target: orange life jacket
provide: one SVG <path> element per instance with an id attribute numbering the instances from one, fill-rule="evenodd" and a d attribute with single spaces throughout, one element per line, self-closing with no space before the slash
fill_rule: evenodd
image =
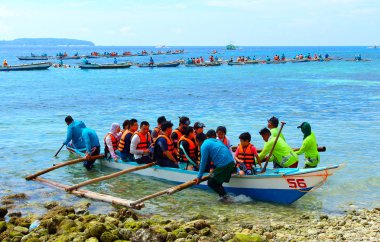
<path id="1" fill-rule="evenodd" d="M 242 146 L 239 143 L 238 148 L 238 153 L 237 158 L 243 161 L 247 169 L 253 169 L 255 162 L 255 156 L 253 152 L 252 151 L 252 144 L 249 144 L 244 150 Z"/>
<path id="2" fill-rule="evenodd" d="M 113 150 L 116 151 L 118 148 L 118 140 L 113 134 L 109 133 L 107 133 L 104 138 L 105 149 L 105 153 L 108 153 L 109 151 L 108 147 L 106 143 L 106 139 L 108 135 L 110 135 L 112 143 Z"/>
<path id="3" fill-rule="evenodd" d="M 149 148 L 151 140 L 150 134 L 149 131 L 147 135 L 145 135 L 140 132 L 135 132 L 136 133 L 133 135 L 138 135 L 140 139 L 140 143 L 137 145 L 136 149 L 139 150 L 145 150 Z"/>
<path id="4" fill-rule="evenodd" d="M 157 141 L 160 137 L 161 139 L 161 137 L 166 139 L 168 147 L 168 151 L 173 155 L 174 158 L 175 156 L 175 151 L 174 144 L 171 138 L 166 136 L 167 135 L 159 135 L 156 140 Z M 163 153 L 162 153 L 163 157 L 168 157 Z"/>
<path id="5" fill-rule="evenodd" d="M 219 140 L 222 141 L 223 144 L 229 148 L 228 145 L 227 139 L 225 136 L 223 140 Z"/>
<path id="6" fill-rule="evenodd" d="M 195 142 L 189 139 L 184 136 L 182 136 L 178 142 L 178 147 L 180 147 L 180 143 L 183 141 L 187 141 L 189 145 L 189 152 L 187 154 L 194 162 L 196 158 L 196 147 Z M 187 162 L 188 160 L 182 149 L 178 148 L 180 155 L 180 160 L 183 161 Z"/>
<path id="7" fill-rule="evenodd" d="M 127 130 L 125 131 L 124 131 L 122 135 L 118 146 L 118 150 L 123 153 L 129 153 L 129 151 L 124 149 L 128 148 L 126 147 L 125 146 L 125 139 L 128 134 L 132 134 L 132 132 L 128 130 Z M 132 135 L 130 138 L 131 140 Z"/>

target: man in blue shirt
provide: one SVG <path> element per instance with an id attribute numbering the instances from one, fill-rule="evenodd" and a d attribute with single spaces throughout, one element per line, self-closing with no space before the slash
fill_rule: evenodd
<path id="1" fill-rule="evenodd" d="M 63 143 L 64 145 L 77 149 L 81 149 L 85 148 L 85 144 L 82 138 L 82 129 L 87 127 L 86 126 L 82 121 L 74 121 L 72 117 L 68 115 L 65 119 L 66 124 L 68 125 L 67 130 L 67 135 L 66 139 Z"/>
<path id="2" fill-rule="evenodd" d="M 91 156 L 99 155 L 100 153 L 100 145 L 98 137 L 95 131 L 91 129 L 87 128 L 83 128 L 82 131 L 82 137 L 85 143 L 86 149 L 86 158 L 89 160 L 84 161 L 83 166 L 90 170 L 93 166 L 93 163 L 97 160 L 95 159 L 91 159 Z"/>
<path id="3" fill-rule="evenodd" d="M 200 139 L 201 135 L 197 135 L 197 141 L 201 148 L 201 159 L 200 166 L 197 178 L 193 180 L 197 183 L 198 185 L 207 165 L 212 161 L 215 167 L 214 171 L 212 172 L 208 181 L 208 186 L 216 192 L 222 198 L 227 198 L 226 193 L 222 185 L 225 182 L 229 182 L 230 178 L 235 166 L 233 157 L 229 149 L 220 141 L 216 139 L 216 132 L 213 130 L 209 130 L 206 135 L 208 139 L 204 140 Z"/>

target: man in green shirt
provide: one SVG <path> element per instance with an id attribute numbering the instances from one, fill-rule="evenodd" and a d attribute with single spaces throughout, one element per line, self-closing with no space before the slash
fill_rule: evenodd
<path id="1" fill-rule="evenodd" d="M 320 160 L 320 157 L 318 151 L 318 147 L 316 139 L 314 132 L 311 131 L 311 127 L 309 123 L 305 122 L 304 122 L 299 126 L 296 128 L 301 128 L 301 130 L 304 135 L 304 136 L 301 148 L 296 152 L 297 155 L 301 155 L 301 154 L 305 153 L 305 168 L 316 168 Z"/>
<path id="2" fill-rule="evenodd" d="M 297 168 L 298 164 L 298 156 L 293 150 L 283 139 L 279 137 L 273 151 L 273 160 L 274 168 Z M 270 152 L 274 144 L 276 137 L 272 136 L 270 129 L 264 128 L 259 132 L 265 142 L 264 146 L 262 150 L 259 154 L 260 160 L 263 160 Z"/>
<path id="3" fill-rule="evenodd" d="M 267 125 L 270 130 L 272 138 L 273 137 L 277 137 L 279 130 L 278 128 L 279 122 L 278 118 L 274 117 L 276 116 L 273 116 L 268 120 L 268 124 Z M 281 138 L 285 141 L 287 140 L 284 137 L 283 133 L 281 133 L 280 135 L 280 139 Z"/>

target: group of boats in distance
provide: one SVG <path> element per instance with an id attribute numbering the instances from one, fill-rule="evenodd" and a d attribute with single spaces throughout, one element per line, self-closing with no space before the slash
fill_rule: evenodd
<path id="1" fill-rule="evenodd" d="M 230 66 L 241 65 L 264 64 L 276 64 L 295 63 L 318 62 L 326 62 L 334 60 L 353 61 L 361 61 L 363 62 L 371 60 L 365 59 L 358 60 L 354 59 L 333 58 L 313 59 L 309 59 L 296 59 L 274 60 L 255 60 L 235 61 L 218 59 L 217 61 L 207 61 L 199 63 L 188 63 L 183 59 L 166 62 L 152 63 L 134 63 L 130 62 L 110 63 L 88 63 L 71 66 L 71 65 L 58 64 L 50 62 L 44 62 L 25 64 L 16 65 L 10 66 L 0 66 L 0 71 L 13 71 L 46 70 L 52 66 L 56 68 L 78 68 L 87 70 L 90 69 L 121 69 L 130 68 L 131 66 L 135 66 L 141 68 L 156 68 L 173 67 L 177 67 L 182 64 L 186 67 L 209 67 L 220 66 L 226 64 Z"/>

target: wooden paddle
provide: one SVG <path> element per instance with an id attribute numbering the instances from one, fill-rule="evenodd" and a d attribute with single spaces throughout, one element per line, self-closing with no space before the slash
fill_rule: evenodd
<path id="1" fill-rule="evenodd" d="M 277 142 L 279 138 L 282 131 L 283 127 L 286 123 L 285 122 L 281 122 L 281 126 L 279 131 L 276 137 L 273 145 L 270 152 L 268 157 L 266 158 L 266 162 L 263 169 L 262 169 L 261 173 L 264 173 L 266 170 L 266 168 L 268 164 L 269 160 L 272 155 Z"/>
<path id="2" fill-rule="evenodd" d="M 55 157 L 58 155 L 62 148 L 63 148 L 64 144 L 62 144 L 62 145 L 59 150 L 58 150 L 54 156 Z"/>
<path id="3" fill-rule="evenodd" d="M 321 147 L 317 147 L 318 152 L 324 152 L 328 149 L 324 146 L 319 146 Z M 237 146 L 232 146 L 231 148 L 233 152 L 235 152 L 237 148 Z M 297 151 L 301 149 L 299 148 L 291 148 L 294 150 L 292 151 Z M 262 150 L 263 149 L 257 149 L 257 151 L 259 154 Z"/>
<path id="4" fill-rule="evenodd" d="M 149 200 L 153 198 L 167 194 L 167 195 L 171 195 L 177 192 L 185 189 L 190 187 L 197 184 L 196 183 L 194 180 L 192 180 L 181 184 L 161 191 L 144 197 L 135 201 L 131 203 L 131 205 L 134 209 L 135 205 L 137 207 L 141 207 L 141 205 L 144 201 Z M 205 181 L 209 179 L 209 175 L 208 175 L 201 178 L 200 181 L 201 182 Z"/>
<path id="5" fill-rule="evenodd" d="M 85 158 L 80 158 L 64 162 L 57 164 L 49 168 L 43 170 L 34 174 L 30 175 L 25 178 L 26 180 L 30 180 L 35 178 L 43 174 L 47 173 L 51 171 L 59 168 L 62 167 L 69 165 L 74 164 L 87 160 L 87 158 L 83 157 Z M 91 159 L 99 159 L 104 158 L 104 155 L 97 155 L 95 156 L 91 156 L 90 160 Z"/>
<path id="6" fill-rule="evenodd" d="M 105 180 L 113 178 L 124 174 L 139 170 L 145 169 L 152 166 L 156 165 L 156 163 L 155 162 L 144 165 L 138 166 L 128 169 L 127 169 L 114 173 L 89 180 L 83 182 L 76 185 L 75 185 L 65 188 L 65 190 L 71 192 L 69 191 L 75 190 L 81 187 L 94 183 Z"/>

